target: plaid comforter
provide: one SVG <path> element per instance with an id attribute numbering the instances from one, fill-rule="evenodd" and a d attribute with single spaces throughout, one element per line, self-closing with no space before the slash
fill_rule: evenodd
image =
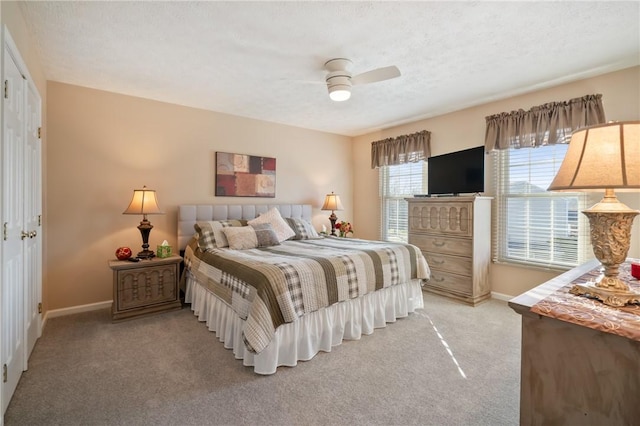
<path id="1" fill-rule="evenodd" d="M 430 270 L 421 252 L 417 247 L 408 244 L 340 238 L 323 238 L 306 240 L 286 241 L 279 245 L 264 248 L 245 250 L 217 249 L 210 251 L 199 250 L 196 240 L 191 241 L 185 250 L 185 269 L 187 274 L 227 303 L 245 322 L 243 337 L 247 348 L 254 353 L 260 353 L 271 341 L 278 326 L 291 322 L 305 314 L 347 299 L 352 299 L 379 289 L 408 282 L 414 279 L 429 279 Z"/>

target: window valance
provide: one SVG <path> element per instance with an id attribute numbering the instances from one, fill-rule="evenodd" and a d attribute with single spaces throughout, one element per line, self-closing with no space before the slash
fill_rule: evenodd
<path id="1" fill-rule="evenodd" d="M 430 132 L 425 130 L 420 132 L 372 142 L 371 157 L 371 167 L 374 168 L 391 165 L 395 165 L 426 160 L 430 155 Z"/>
<path id="2" fill-rule="evenodd" d="M 569 143 L 571 133 L 580 128 L 593 125 L 605 123 L 605 116 L 601 94 L 594 94 L 572 99 L 568 101 L 549 103 L 534 107 L 527 111 L 521 109 L 507 113 L 502 113 L 486 117 L 485 148 L 487 152 L 496 149 L 535 147 L 548 144 Z"/>

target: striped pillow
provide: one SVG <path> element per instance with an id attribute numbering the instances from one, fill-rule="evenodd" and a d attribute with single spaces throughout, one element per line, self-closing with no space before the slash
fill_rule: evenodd
<path id="1" fill-rule="evenodd" d="M 307 221 L 303 219 L 297 218 L 285 218 L 285 220 L 290 227 L 296 234 L 290 240 L 297 240 L 314 239 L 321 238 L 311 224 Z"/>
<path id="2" fill-rule="evenodd" d="M 280 244 L 276 235 L 271 225 L 266 223 L 264 224 L 260 224 L 241 227 L 233 227 L 225 228 L 221 231 L 226 235 L 229 244 L 229 248 L 233 250 L 241 250 L 278 245 Z"/>
<path id="3" fill-rule="evenodd" d="M 198 222 L 193 226 L 198 235 L 198 244 L 201 249 L 205 251 L 220 248 L 226 247 L 229 245 L 226 237 L 222 231 L 223 228 L 232 227 L 240 227 L 248 225 L 246 220 L 220 220 L 218 221 L 212 221 Z"/>

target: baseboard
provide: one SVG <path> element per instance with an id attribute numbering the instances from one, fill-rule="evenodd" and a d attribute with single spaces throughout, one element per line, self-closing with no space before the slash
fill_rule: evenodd
<path id="1" fill-rule="evenodd" d="M 491 297 L 494 299 L 505 301 L 507 301 L 511 300 L 514 296 L 504 294 L 495 292 L 491 292 Z"/>
<path id="2" fill-rule="evenodd" d="M 43 330 L 48 319 L 63 316 L 79 313 L 103 309 L 110 308 L 112 304 L 112 299 L 107 301 L 99 302 L 90 304 L 74 306 L 66 308 L 56 309 L 52 310 L 48 310 L 45 314 L 43 318 L 42 325 Z"/>

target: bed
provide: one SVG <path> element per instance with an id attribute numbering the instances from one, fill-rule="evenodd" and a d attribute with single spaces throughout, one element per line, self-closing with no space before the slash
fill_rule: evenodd
<path id="1" fill-rule="evenodd" d="M 298 361 L 308 361 L 321 351 L 328 352 L 344 340 L 356 340 L 423 307 L 422 283 L 431 276 L 429 268 L 419 249 L 412 245 L 347 238 L 318 236 L 310 227 L 312 211 L 311 205 L 299 204 L 265 205 L 180 205 L 178 213 L 178 244 L 184 255 L 185 265 L 181 284 L 185 293 L 185 303 L 190 304 L 193 312 L 234 355 L 258 374 L 274 374 L 279 366 L 296 366 Z M 217 239 L 218 246 L 228 235 L 228 246 L 219 247 L 206 238 Z M 284 233 L 292 231 L 294 235 L 283 241 Z M 280 227 L 282 221 L 289 226 L 285 229 Z"/>

